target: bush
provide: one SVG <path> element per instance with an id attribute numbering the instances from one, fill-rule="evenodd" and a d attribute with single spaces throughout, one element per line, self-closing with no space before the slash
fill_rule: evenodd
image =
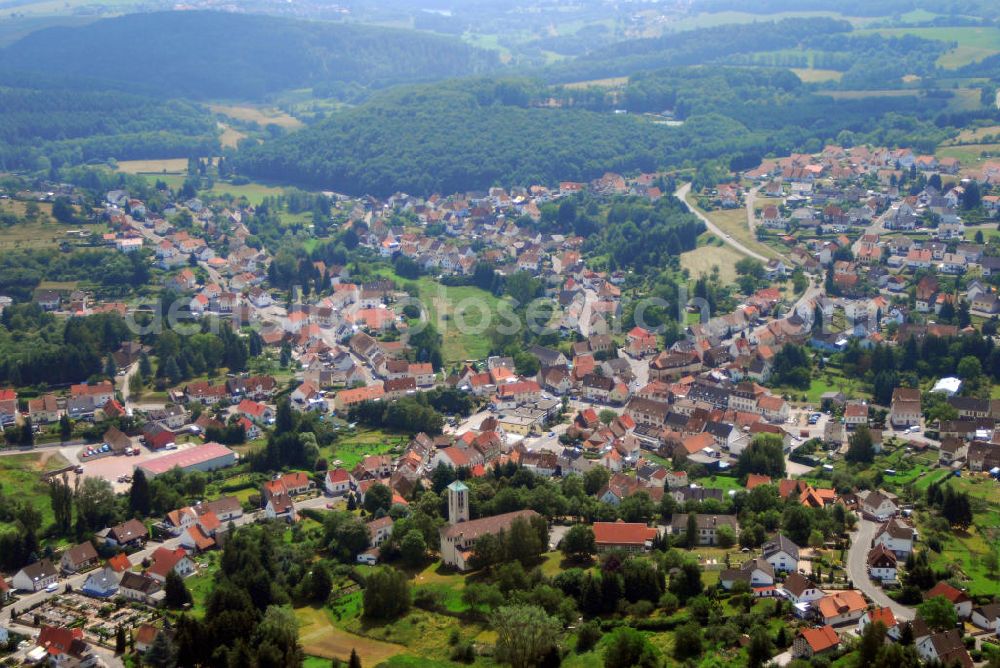
<path id="1" fill-rule="evenodd" d="M 628 615 L 635 617 L 640 618 L 646 617 L 652 613 L 654 609 L 653 603 L 647 600 L 641 600 L 626 607 Z"/>
<path id="2" fill-rule="evenodd" d="M 671 592 L 665 592 L 660 598 L 658 604 L 665 614 L 670 615 L 674 614 L 679 609 L 679 601 L 676 595 Z"/>
<path id="3" fill-rule="evenodd" d="M 474 662 L 476 655 L 475 650 L 472 644 L 467 642 L 460 642 L 453 647 L 449 657 L 451 660 L 456 662 L 470 664 Z"/>
<path id="4" fill-rule="evenodd" d="M 433 612 L 443 609 L 443 597 L 440 591 L 431 589 L 423 588 L 415 591 L 413 595 L 413 605 L 418 608 Z M 458 638 L 456 634 L 455 641 L 457 642 Z"/>
<path id="5" fill-rule="evenodd" d="M 576 644 L 576 651 L 579 653 L 584 653 L 594 648 L 603 636 L 599 625 L 591 621 L 583 624 L 579 627 Z"/>

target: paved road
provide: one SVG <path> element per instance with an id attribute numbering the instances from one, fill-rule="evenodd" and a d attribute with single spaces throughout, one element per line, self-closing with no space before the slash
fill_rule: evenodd
<path id="1" fill-rule="evenodd" d="M 598 296 L 595 290 L 589 289 L 584 289 L 585 301 L 580 313 L 579 326 L 580 331 L 583 337 L 590 337 L 590 321 L 594 303 L 598 302 Z"/>
<path id="2" fill-rule="evenodd" d="M 718 227 L 708 218 L 702 213 L 685 200 L 691 188 L 691 183 L 684 183 L 673 195 L 681 200 L 689 210 L 691 212 L 704 222 L 708 230 L 714 234 L 725 243 L 729 245 L 742 254 L 752 257 L 766 264 L 771 259 L 749 249 L 734 239 Z"/>
<path id="3" fill-rule="evenodd" d="M 885 224 L 892 212 L 891 207 L 881 215 L 876 217 L 852 245 L 852 252 L 856 257 L 861 249 L 863 237 L 868 234 L 879 235 L 885 234 L 887 231 Z"/>
<path id="4" fill-rule="evenodd" d="M 850 549 L 847 558 L 847 572 L 853 583 L 855 588 L 859 589 L 880 607 L 890 607 L 897 620 L 911 620 L 915 617 L 914 608 L 900 604 L 888 597 L 885 592 L 868 577 L 866 558 L 872 541 L 879 524 L 865 519 L 859 518 L 857 531 L 852 537 Z"/>

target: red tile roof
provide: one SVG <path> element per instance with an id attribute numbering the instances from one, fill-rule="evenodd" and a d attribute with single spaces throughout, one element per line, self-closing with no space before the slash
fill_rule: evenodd
<path id="1" fill-rule="evenodd" d="M 648 541 L 653 540 L 657 534 L 657 529 L 642 523 L 608 522 L 594 522 L 593 529 L 596 543 L 600 545 L 643 545 Z"/>

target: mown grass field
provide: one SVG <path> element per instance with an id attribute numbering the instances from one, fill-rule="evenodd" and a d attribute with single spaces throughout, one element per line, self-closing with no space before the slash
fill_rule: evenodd
<path id="1" fill-rule="evenodd" d="M 133 174 L 187 174 L 188 160 L 185 158 L 172 158 L 170 159 L 154 159 L 122 161 L 118 161 L 118 170 L 124 173 Z"/>
<path id="2" fill-rule="evenodd" d="M 291 131 L 302 127 L 302 122 L 280 110 L 274 108 L 243 105 L 209 104 L 208 108 L 214 113 L 229 117 L 239 121 L 251 123 L 256 123 L 262 127 L 273 124 Z"/>
<path id="3" fill-rule="evenodd" d="M 491 346 L 488 333 L 492 324 L 507 322 L 499 317 L 499 307 L 501 299 L 491 293 L 473 286 L 444 286 L 428 275 L 413 281 L 400 277 L 388 268 L 378 273 L 394 280 L 399 285 L 410 283 L 416 284 L 420 301 L 426 317 L 438 330 L 442 337 L 442 352 L 446 366 L 472 359 L 481 359 L 487 356 Z"/>
<path id="4" fill-rule="evenodd" d="M 222 195 L 229 194 L 236 198 L 245 197 L 251 204 L 258 205 L 262 202 L 265 197 L 271 197 L 280 195 L 284 192 L 284 188 L 255 182 L 239 185 L 216 181 L 209 192 L 215 195 Z"/>
<path id="5" fill-rule="evenodd" d="M 758 241 L 750 231 L 745 207 L 740 207 L 733 209 L 720 209 L 709 211 L 699 210 L 724 232 L 750 250 L 759 253 L 765 257 L 774 258 L 778 256 L 777 252 L 766 244 Z M 688 195 L 688 202 L 696 208 L 698 200 L 694 195 Z"/>
<path id="6" fill-rule="evenodd" d="M 299 632 L 300 641 L 306 654 L 326 659 L 325 665 L 329 665 L 331 659 L 338 658 L 346 661 L 350 656 L 352 650 L 357 652 L 362 661 L 362 665 L 374 666 L 394 656 L 405 652 L 407 648 L 402 645 L 384 642 L 349 632 L 335 625 L 329 610 L 324 608 L 306 607 L 296 609 L 295 613 L 300 625 Z"/>
<path id="7" fill-rule="evenodd" d="M 744 256 L 728 245 L 720 246 L 712 244 L 706 244 L 695 249 L 681 254 L 680 259 L 680 268 L 688 270 L 692 278 L 696 278 L 702 275 L 709 275 L 714 267 L 718 267 L 720 280 L 724 283 L 730 283 L 736 280 L 735 264 Z"/>
<path id="8" fill-rule="evenodd" d="M 793 401 L 800 401 L 804 394 L 811 405 L 818 406 L 822 395 L 827 392 L 835 391 L 843 392 L 848 398 L 869 398 L 870 394 L 866 392 L 862 384 L 858 379 L 845 377 L 839 368 L 828 366 L 825 370 L 814 370 L 809 388 L 805 390 L 787 387 L 775 387 L 771 390 L 778 394 L 790 396 Z"/>
<path id="9" fill-rule="evenodd" d="M 961 162 L 962 168 L 973 167 L 980 163 L 995 159 L 1000 155 L 1000 143 L 995 143 L 991 144 L 968 144 L 957 146 L 945 146 L 939 147 L 935 154 L 938 158 L 947 157 L 956 158 Z"/>

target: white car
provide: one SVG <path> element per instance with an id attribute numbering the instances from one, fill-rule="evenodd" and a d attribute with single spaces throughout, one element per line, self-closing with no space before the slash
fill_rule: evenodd
<path id="1" fill-rule="evenodd" d="M 51 593 L 52 593 L 58 590 L 60 585 L 59 584 L 54 582 L 45 587 L 45 591 Z"/>

